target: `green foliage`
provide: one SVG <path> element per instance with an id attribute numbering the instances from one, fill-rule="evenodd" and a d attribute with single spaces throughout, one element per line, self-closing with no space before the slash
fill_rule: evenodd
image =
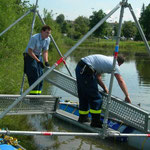
<path id="1" fill-rule="evenodd" d="M 0 38 L 0 62 L 1 66 L 0 79 L 0 93 L 11 93 L 9 94 L 15 93 L 19 93 L 18 87 L 19 88 L 20 86 L 22 73 L 23 67 L 23 59 L 22 54 L 25 49 L 26 46 L 29 39 L 29 33 L 28 31 L 30 30 L 29 26 L 29 22 L 31 19 L 32 15 L 29 15 L 14 26 L 3 35 Z M 22 6 L 22 3 L 18 1 L 14 0 L 9 1 L 7 0 L 6 1 L 0 0 L 0 8 L 1 6 L 0 13 L 0 33 L 16 20 L 23 15 L 24 12 L 26 8 L 23 8 L 23 5 L 25 5 L 25 2 Z"/>
<path id="2" fill-rule="evenodd" d="M 72 21 L 67 21 L 68 26 L 67 35 L 69 38 L 74 39 L 75 31 L 74 22 Z"/>
<path id="3" fill-rule="evenodd" d="M 57 16 L 56 21 L 58 24 L 62 25 L 64 22 L 65 18 L 63 14 L 61 14 Z"/>
<path id="4" fill-rule="evenodd" d="M 79 17 L 75 19 L 74 24 L 75 31 L 76 35 L 75 34 L 75 39 L 79 39 L 80 37 L 88 32 L 89 28 L 89 19 L 85 17 L 81 16 L 79 16 Z"/>
<path id="5" fill-rule="evenodd" d="M 23 52 L 24 52 L 29 40 L 30 36 L 31 26 L 33 17 L 33 13 L 31 13 L 25 17 L 19 22 L 4 34 L 0 37 L 0 69 L 1 67 L 0 76 L 0 93 L 3 94 L 19 94 L 22 80 L 23 72 Z M 10 0 L 12 1 L 6 0 L 0 0 L 0 33 L 19 18 L 28 10 L 33 7 L 26 2 L 22 2 L 18 0 Z M 44 19 L 46 23 L 47 24 L 51 26 L 52 30 L 52 34 L 54 39 L 58 46 L 62 48 L 61 50 L 62 54 L 65 50 L 63 44 L 64 46 L 62 35 L 61 35 L 59 26 L 52 18 L 52 13 L 45 10 L 44 13 Z M 60 57 L 55 47 L 51 42 L 50 46 L 49 59 L 51 65 Z M 39 33 L 43 25 L 42 24 L 38 17 L 36 17 L 35 27 L 34 30 L 33 34 L 35 33 Z M 25 90 L 28 86 L 27 80 L 26 79 L 25 86 Z"/>
<path id="6" fill-rule="evenodd" d="M 98 38 L 94 38 L 90 39 L 90 38 L 88 39 L 83 43 L 79 46 L 79 50 L 80 49 L 82 53 L 83 51 L 84 50 L 89 51 L 93 51 L 95 53 L 99 53 L 99 51 L 101 51 L 100 53 L 104 53 L 108 52 L 112 54 L 113 54 L 113 53 L 115 49 L 116 41 L 114 40 L 107 40 L 101 39 L 101 40 Z M 119 51 L 120 53 L 133 54 L 133 55 L 137 53 L 142 53 L 142 54 L 147 52 L 145 47 L 144 42 L 138 41 L 139 42 L 131 41 L 120 41 L 119 46 Z"/>
<path id="7" fill-rule="evenodd" d="M 145 6 L 142 7 L 141 17 L 140 17 L 139 21 L 142 27 L 144 32 L 147 39 L 150 40 L 150 18 L 149 20 L 150 16 L 150 3 L 145 9 Z"/>
<path id="8" fill-rule="evenodd" d="M 99 10 L 98 12 L 94 11 L 93 14 L 94 15 L 91 15 L 89 19 L 90 21 L 90 28 L 92 28 L 102 19 L 107 15 L 102 11 L 104 10 Z M 98 37 L 103 37 L 106 33 L 107 24 L 105 21 L 94 33 L 95 36 Z"/>
<path id="9" fill-rule="evenodd" d="M 57 16 L 56 21 L 58 23 L 61 30 L 61 33 L 66 33 L 67 29 L 67 24 L 65 20 L 65 16 L 62 14 L 61 14 Z"/>
<path id="10" fill-rule="evenodd" d="M 73 21 L 64 20 L 64 16 L 63 14 L 59 14 L 61 15 L 57 16 L 56 21 L 59 25 L 61 29 L 61 33 L 65 34 L 69 37 L 73 39 L 78 39 L 86 33 L 89 29 L 89 19 L 85 17 L 81 16 L 80 16 Z"/>
<path id="11" fill-rule="evenodd" d="M 136 24 L 131 21 L 125 21 L 122 27 L 122 32 L 123 36 L 127 38 L 127 39 L 132 38 L 134 38 L 136 34 L 137 30 L 135 25 Z"/>
<path id="12" fill-rule="evenodd" d="M 62 23 L 61 32 L 64 33 L 68 33 L 69 29 L 69 23 L 68 25 L 67 21 L 64 21 L 63 25 Z"/>

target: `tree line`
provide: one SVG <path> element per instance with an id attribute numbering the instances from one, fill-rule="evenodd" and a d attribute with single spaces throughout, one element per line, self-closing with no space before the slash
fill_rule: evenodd
<path id="1" fill-rule="evenodd" d="M 64 15 L 62 14 L 61 14 L 56 17 L 56 21 L 59 25 L 61 29 L 61 33 L 62 33 L 67 36 L 74 39 L 78 39 L 86 33 L 93 27 L 103 18 L 106 16 L 106 15 L 101 8 L 99 11 L 93 11 L 93 13 L 89 18 L 82 16 L 77 17 L 74 21 L 66 20 Z M 105 22 L 94 32 L 93 37 L 104 38 L 111 38 L 116 36 L 117 35 L 118 23 L 116 22 L 113 23 Z M 121 35 L 124 39 L 128 39 L 141 40 L 141 38 L 136 27 L 136 26 L 135 22 L 129 21 L 124 21 L 122 26 L 122 30 Z M 150 40 L 150 3 L 146 8 L 144 4 L 143 5 L 141 9 L 141 12 L 139 20 L 140 23 L 147 39 Z"/>
<path id="2" fill-rule="evenodd" d="M 48 12 L 45 8 L 43 12 L 44 19 L 48 25 L 49 24 L 52 27 L 54 36 L 56 36 L 56 39 L 61 39 L 61 33 L 70 38 L 74 39 L 78 39 L 85 34 L 103 18 L 106 16 L 106 15 L 101 8 L 99 11 L 93 11 L 93 13 L 89 18 L 82 16 L 77 17 L 74 21 L 68 20 L 66 20 L 64 15 L 62 14 L 58 15 L 54 21 L 53 16 L 53 12 Z M 29 1 L 25 0 L 24 1 L 20 0 L 0 0 L 0 32 L 1 32 L 22 15 L 29 9 L 33 9 L 33 5 L 29 4 Z M 0 37 L 0 40 L 6 43 L 10 43 L 11 47 L 13 42 L 18 39 L 21 39 L 26 42 L 29 36 L 29 33 L 31 29 L 32 15 L 29 15 L 26 17 L 11 30 L 2 37 Z M 106 37 L 110 38 L 117 35 L 118 23 L 116 22 L 113 23 L 105 22 L 91 35 L 94 37 L 102 38 Z M 142 5 L 139 21 L 145 34 L 147 39 L 150 40 L 150 3 L 146 8 L 144 4 Z M 122 28 L 121 36 L 126 38 L 127 39 L 133 38 L 136 40 L 141 40 L 135 24 L 134 22 L 130 21 L 124 21 Z M 36 20 L 34 32 L 35 33 L 40 31 L 41 23 L 37 18 Z M 24 36 L 21 35 L 23 34 Z M 57 40 L 60 41 L 62 40 Z"/>

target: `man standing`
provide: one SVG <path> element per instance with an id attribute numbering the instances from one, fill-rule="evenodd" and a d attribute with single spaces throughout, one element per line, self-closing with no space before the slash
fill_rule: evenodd
<path id="1" fill-rule="evenodd" d="M 41 30 L 41 33 L 36 34 L 32 36 L 25 51 L 24 56 L 24 70 L 26 74 L 28 79 L 29 85 L 30 87 L 41 75 L 42 77 L 44 65 L 43 64 L 43 60 L 44 58 L 45 66 L 49 66 L 48 59 L 48 52 L 50 41 L 50 40 L 49 36 L 51 32 L 51 28 L 47 25 L 44 25 Z M 40 95 L 42 91 L 43 81 L 42 81 L 31 91 L 30 92 L 31 95 Z M 42 59 L 42 55 L 43 53 L 43 57 Z"/>
<path id="2" fill-rule="evenodd" d="M 109 92 L 107 88 L 103 82 L 101 78 L 101 74 L 106 73 L 111 73 L 113 68 L 113 58 L 106 56 L 96 54 L 98 55 L 92 55 L 82 58 L 79 62 L 76 68 L 77 86 L 78 90 L 79 102 L 79 120 L 77 120 L 81 123 L 88 122 L 90 121 L 88 117 L 89 112 L 91 113 L 92 117 L 91 126 L 93 127 L 97 127 L 102 128 L 102 124 L 100 120 L 100 116 L 102 103 L 102 97 L 98 89 L 98 84 L 103 88 L 104 92 L 108 93 Z M 124 93 L 125 95 L 125 100 L 129 103 L 131 103 L 126 85 L 121 75 L 120 74 L 119 66 L 124 63 L 124 59 L 122 56 L 118 56 L 115 68 L 115 73 L 114 73 L 120 87 Z"/>

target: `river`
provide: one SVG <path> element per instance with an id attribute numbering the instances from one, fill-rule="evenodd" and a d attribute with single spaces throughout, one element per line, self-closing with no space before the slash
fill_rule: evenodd
<path id="1" fill-rule="evenodd" d="M 150 104 L 149 100 L 150 94 L 150 66 L 149 68 L 150 61 L 149 57 L 147 55 L 139 56 L 132 55 L 128 54 L 127 56 L 126 54 L 126 61 L 120 68 L 122 77 L 123 77 L 127 85 L 130 96 L 133 104 L 136 105 L 140 105 L 140 107 L 148 111 L 150 111 Z M 72 137 L 67 136 L 63 137 L 64 136 L 52 137 L 44 137 L 36 136 L 34 139 L 40 150 L 96 150 L 134 150 L 134 148 L 130 147 L 124 143 L 120 143 L 115 140 L 104 140 L 96 138 L 81 137 L 71 136 Z M 83 132 L 75 127 L 75 126 L 68 124 L 55 118 L 51 119 L 51 116 L 44 116 L 36 115 L 32 118 L 31 116 L 30 120 L 32 120 L 32 125 L 38 130 L 45 130 L 58 131 Z M 90 54 L 94 54 L 94 52 L 90 52 L 90 53 L 79 51 L 78 53 L 74 53 L 69 57 L 68 57 L 66 61 L 69 68 L 73 76 L 75 76 L 75 74 L 74 70 L 78 61 L 81 59 L 79 58 L 86 56 Z M 67 93 L 53 86 L 50 86 L 48 90 L 48 94 L 50 91 L 52 95 L 61 97 L 65 100 L 78 101 L 78 99 Z M 122 99 L 123 100 L 124 99 L 124 95 L 119 87 L 117 82 L 115 78 L 113 85 L 113 89 L 112 94 Z M 106 74 L 104 75 L 103 76 L 103 80 L 105 84 L 109 87 L 110 78 L 110 74 Z M 68 74 L 67 70 L 66 70 L 65 66 L 62 66 L 57 69 L 60 71 Z"/>

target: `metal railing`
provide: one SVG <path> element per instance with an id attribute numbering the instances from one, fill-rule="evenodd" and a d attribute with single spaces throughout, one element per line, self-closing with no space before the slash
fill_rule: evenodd
<path id="1" fill-rule="evenodd" d="M 27 114 L 37 114 L 54 113 L 56 111 L 58 100 L 59 98 L 47 95 L 27 95 L 25 98 L 14 107 L 11 110 L 7 115 L 20 115 Z M 19 97 L 21 95 L 0 95 L 0 112 L 2 112 L 10 105 L 15 101 L 15 99 Z"/>

